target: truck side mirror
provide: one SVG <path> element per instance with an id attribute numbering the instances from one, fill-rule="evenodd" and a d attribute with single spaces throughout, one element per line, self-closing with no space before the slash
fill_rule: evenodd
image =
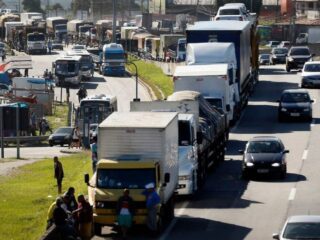
<path id="1" fill-rule="evenodd" d="M 170 173 L 165 173 L 164 179 L 165 183 L 169 183 L 170 181 Z"/>
<path id="2" fill-rule="evenodd" d="M 231 109 L 230 104 L 227 104 L 226 107 L 226 111 L 228 111 L 228 113 Z"/>
<path id="3" fill-rule="evenodd" d="M 197 144 L 202 144 L 203 140 L 203 136 L 202 132 L 197 132 Z"/>
<path id="4" fill-rule="evenodd" d="M 89 174 L 87 173 L 88 174 L 84 174 L 84 181 L 88 186 L 89 184 Z"/>

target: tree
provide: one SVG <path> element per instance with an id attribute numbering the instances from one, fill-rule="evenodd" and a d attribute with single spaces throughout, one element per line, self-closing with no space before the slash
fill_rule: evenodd
<path id="1" fill-rule="evenodd" d="M 59 10 L 63 10 L 64 9 L 61 5 L 60 3 L 58 3 L 54 4 L 51 8 L 51 10 L 55 11 L 56 16 L 58 16 L 58 12 Z"/>
<path id="2" fill-rule="evenodd" d="M 43 13 L 43 10 L 41 8 L 41 4 L 40 0 L 23 0 L 22 3 L 24 7 L 24 10 L 28 12 L 39 12 Z"/>
<path id="3" fill-rule="evenodd" d="M 77 11 L 80 10 L 85 11 L 89 11 L 87 10 L 91 7 L 90 4 L 91 1 L 85 0 L 74 0 L 73 2 L 72 0 L 71 7 L 74 15 L 76 15 Z"/>

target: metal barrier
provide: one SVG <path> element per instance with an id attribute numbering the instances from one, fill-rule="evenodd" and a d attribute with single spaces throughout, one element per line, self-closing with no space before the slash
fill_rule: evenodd
<path id="1" fill-rule="evenodd" d="M 40 142 L 48 140 L 49 136 L 20 136 L 19 138 L 20 142 Z M 17 141 L 17 137 L 5 137 L 3 138 L 4 143 L 15 143 Z M 0 144 L 1 142 L 1 137 L 0 139 Z"/>

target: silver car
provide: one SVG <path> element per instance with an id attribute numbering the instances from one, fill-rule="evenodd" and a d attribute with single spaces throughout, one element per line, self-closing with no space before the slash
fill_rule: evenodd
<path id="1" fill-rule="evenodd" d="M 299 216 L 292 216 L 288 218 L 280 234 L 273 234 L 273 239 L 283 240 L 312 239 L 320 239 L 320 216 L 312 215 L 301 215 Z"/>

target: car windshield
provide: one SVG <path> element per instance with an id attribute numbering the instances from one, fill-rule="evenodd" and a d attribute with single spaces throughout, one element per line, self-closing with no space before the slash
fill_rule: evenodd
<path id="1" fill-rule="evenodd" d="M 81 50 L 85 49 L 85 46 L 81 45 L 75 45 L 75 47 L 74 45 L 72 49 L 76 49 Z"/>
<path id="2" fill-rule="evenodd" d="M 240 15 L 240 13 L 239 9 L 222 9 L 219 11 L 219 15 Z"/>
<path id="3" fill-rule="evenodd" d="M 263 54 L 259 56 L 261 57 L 259 58 L 264 59 L 269 59 L 271 57 L 267 54 Z"/>
<path id="4" fill-rule="evenodd" d="M 309 93 L 284 93 L 282 97 L 282 102 L 292 103 L 301 102 L 310 102 L 310 98 L 308 94 Z"/>
<path id="5" fill-rule="evenodd" d="M 298 223 L 288 223 L 285 229 L 283 236 L 286 239 L 320 239 L 320 223 L 316 222 L 310 222 L 312 223 L 306 222 L 300 222 Z"/>
<path id="6" fill-rule="evenodd" d="M 285 54 L 289 51 L 285 48 L 277 48 L 279 49 L 275 49 L 274 52 L 276 54 Z"/>
<path id="7" fill-rule="evenodd" d="M 58 128 L 55 132 L 55 133 L 59 134 L 63 134 L 61 133 L 66 134 L 72 134 L 73 130 L 73 128 Z"/>
<path id="8" fill-rule="evenodd" d="M 292 49 L 290 54 L 293 55 L 310 55 L 309 49 L 305 48 L 295 48 L 293 49 Z"/>
<path id="9" fill-rule="evenodd" d="M 98 125 L 90 125 L 90 131 L 95 131 L 97 129 Z"/>
<path id="10" fill-rule="evenodd" d="M 277 141 L 253 141 L 251 142 L 250 142 L 247 149 L 247 153 L 280 153 L 281 151 L 281 146 L 279 142 Z"/>
<path id="11" fill-rule="evenodd" d="M 304 71 L 307 72 L 320 72 L 320 64 L 306 64 L 304 68 Z"/>
<path id="12" fill-rule="evenodd" d="M 103 188 L 114 189 L 122 189 L 126 188 L 131 189 L 144 189 L 145 185 L 152 182 L 155 183 L 155 169 L 149 168 L 144 169 L 98 169 L 97 174 L 97 187 Z"/>

